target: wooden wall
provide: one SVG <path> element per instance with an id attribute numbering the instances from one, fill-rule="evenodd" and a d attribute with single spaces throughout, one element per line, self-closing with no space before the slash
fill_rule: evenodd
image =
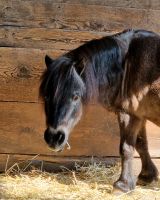
<path id="1" fill-rule="evenodd" d="M 99 105 L 90 105 L 85 114 L 82 120 L 71 135 L 70 142 L 72 147 L 71 151 L 65 151 L 59 154 L 56 154 L 48 150 L 43 138 L 43 133 L 45 126 L 45 122 L 42 105 L 38 98 L 39 79 L 44 69 L 44 57 L 46 53 L 53 57 L 56 57 L 69 50 L 77 47 L 87 41 L 104 35 L 111 34 L 129 28 L 142 28 L 160 32 L 160 0 L 55 0 L 1 0 L 0 3 L 0 170 L 4 170 L 7 158 L 9 158 L 10 167 L 14 162 L 32 158 L 39 153 L 41 155 L 35 159 L 59 162 L 77 161 L 79 160 L 90 159 L 90 156 L 103 157 L 118 157 L 118 151 L 119 135 L 117 122 L 114 114 L 106 112 Z M 152 124 L 148 124 L 148 132 L 150 144 L 150 150 L 153 157 L 160 158 L 160 129 Z"/>

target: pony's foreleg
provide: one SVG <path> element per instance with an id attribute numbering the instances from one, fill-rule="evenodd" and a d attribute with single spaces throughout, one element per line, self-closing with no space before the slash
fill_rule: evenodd
<path id="1" fill-rule="evenodd" d="M 137 137 L 136 145 L 136 149 L 140 156 L 142 163 L 142 168 L 140 173 L 138 177 L 138 184 L 142 184 L 144 185 L 158 179 L 158 171 L 156 167 L 152 161 L 150 155 L 148 151 L 148 145 L 146 133 L 146 121 L 143 121 L 143 123 Z"/>
<path id="2" fill-rule="evenodd" d="M 125 113 L 119 113 L 118 118 L 120 129 L 120 151 L 122 166 L 120 178 L 114 183 L 114 187 L 126 192 L 135 188 L 136 182 L 136 180 L 133 174 L 132 169 L 132 164 L 137 137 L 139 131 L 141 126 L 141 120 L 134 116 L 131 116 Z"/>

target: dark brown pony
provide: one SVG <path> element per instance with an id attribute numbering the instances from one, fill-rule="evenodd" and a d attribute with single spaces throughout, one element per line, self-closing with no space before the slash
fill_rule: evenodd
<path id="1" fill-rule="evenodd" d="M 148 150 L 148 146 L 146 134 L 146 120 L 149 120 L 160 126 L 160 37 L 152 32 L 141 30 L 128 30 L 121 33 L 90 41 L 76 49 L 69 52 L 57 59 L 53 60 L 47 56 L 45 60 L 47 68 L 43 75 L 40 90 L 40 94 L 43 98 L 45 103 L 45 108 L 47 129 L 44 134 L 45 140 L 50 147 L 56 151 L 62 150 L 67 143 L 71 130 L 77 123 L 81 117 L 83 104 L 92 101 L 98 101 L 107 109 L 117 113 L 120 130 L 120 152 L 122 163 L 122 169 L 120 177 L 115 183 L 114 186 L 124 191 L 128 191 L 134 189 L 135 185 L 135 179 L 132 173 L 132 161 L 135 148 L 140 156 L 142 163 L 142 168 L 138 178 L 138 183 L 149 183 L 158 178 L 158 172 L 150 157 Z"/>

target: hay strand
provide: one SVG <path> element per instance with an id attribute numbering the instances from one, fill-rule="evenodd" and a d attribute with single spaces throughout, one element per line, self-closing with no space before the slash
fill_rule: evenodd
<path id="1" fill-rule="evenodd" d="M 112 186 L 114 181 L 119 177 L 120 171 L 120 165 L 118 164 L 112 167 L 107 167 L 101 163 L 97 163 L 93 162 L 90 164 L 84 163 L 81 167 L 77 162 L 75 165 L 76 170 L 70 170 L 62 166 L 62 172 L 56 173 L 49 173 L 39 170 L 34 169 L 30 171 L 26 172 L 20 169 L 18 164 L 16 163 L 12 167 L 8 169 L 6 174 L 0 174 L 0 199 L 19 199 L 23 200 L 32 199 L 41 199 L 64 200 L 152 200 L 160 200 L 160 181 L 151 186 L 143 187 L 137 186 L 135 190 L 118 196 L 114 195 Z"/>

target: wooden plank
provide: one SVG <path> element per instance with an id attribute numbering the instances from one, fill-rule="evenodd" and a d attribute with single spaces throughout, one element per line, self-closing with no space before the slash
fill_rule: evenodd
<path id="1" fill-rule="evenodd" d="M 156 31 L 160 33 L 160 11 L 158 10 L 149 10 L 148 13 L 148 24 L 151 28 L 151 29 Z M 159 3 L 160 5 L 160 0 Z"/>
<path id="2" fill-rule="evenodd" d="M 58 29 L 42 28 L 32 28 L 12 27 L 8 26 L 10 27 L 2 27 L 0 33 L 0 46 L 4 47 L 8 47 L 29 48 L 49 49 L 64 50 L 70 50 L 76 48 L 89 40 L 102 37 L 111 34 L 113 34 L 113 32 L 97 32 L 77 31 L 70 31 Z"/>
<path id="3" fill-rule="evenodd" d="M 115 7 L 110 7 L 98 5 L 75 4 L 71 4 L 53 3 L 53 1 L 44 1 L 40 0 L 37 7 L 37 1 L 11 1 L 1 0 L 0 3 L 1 16 L 0 21 L 0 25 L 24 26 L 37 27 L 42 27 L 63 29 L 76 30 L 82 30 L 105 31 L 110 31 L 121 30 L 127 28 L 147 28 L 157 31 L 155 24 L 148 23 L 148 19 L 154 22 L 154 18 L 148 15 L 148 10 L 146 9 L 125 8 Z"/>
<path id="4" fill-rule="evenodd" d="M 119 158 L 111 157 L 70 157 L 61 157 L 51 156 L 41 155 L 33 156 L 29 155 L 9 154 L 0 154 L 0 172 L 10 171 L 10 167 L 11 168 L 17 163 L 20 169 L 22 170 L 26 169 L 26 170 L 30 169 L 31 165 L 33 168 L 33 165 L 37 169 L 53 172 L 61 171 L 63 168 L 64 167 L 68 169 L 75 169 L 75 163 L 81 165 L 92 163 L 96 162 L 97 163 L 104 163 L 107 167 L 108 165 L 110 166 L 114 165 L 118 160 L 119 162 Z M 17 166 L 15 166 L 15 169 L 17 169 Z"/>
<path id="5" fill-rule="evenodd" d="M 149 8 L 157 10 L 160 10 L 160 1 L 158 0 L 149 0 Z"/>
<path id="6" fill-rule="evenodd" d="M 135 8 L 140 9 L 138 8 L 146 9 L 153 8 L 158 9 L 160 8 L 159 1 L 157 0 L 109 0 L 105 1 L 95 0 L 54 0 L 55 3 L 62 3 L 73 4 L 77 4 L 94 5 L 99 5 L 112 7 L 116 7 L 131 8 Z M 154 6 L 157 5 L 157 7 Z"/>
<path id="7" fill-rule="evenodd" d="M 115 1 L 111 0 L 104 1 L 96 0 L 55 0 L 51 2 L 50 0 L 45 0 L 45 3 L 48 4 L 67 4 L 79 4 L 87 6 L 88 5 L 98 5 L 110 7 L 117 7 L 128 8 L 145 9 L 152 9 L 159 10 L 160 8 L 160 4 L 159 0 L 113 0 Z M 43 0 L 39 0 L 39 3 L 43 3 Z M 9 4 L 10 2 L 6 0 L 5 3 Z M 26 1 L 25 0 L 22 1 L 25 5 Z M 33 4 L 35 3 L 34 0 L 32 0 Z M 13 2 L 12 3 L 13 5 Z"/>
<path id="8" fill-rule="evenodd" d="M 46 53 L 50 55 L 51 56 L 56 57 L 61 54 L 65 52 L 64 51 L 50 50 L 43 50 L 43 51 L 39 49 L 13 48 L 5 48 L 1 47 L 0 50 L 1 65 L 0 66 L 0 81 L 1 79 L 0 88 L 0 101 L 18 101 L 33 102 L 37 102 L 38 100 L 38 90 L 40 82 L 40 78 L 45 68 L 44 58 Z"/>
<path id="9" fill-rule="evenodd" d="M 18 103 L 6 102 L 4 103 L 0 103 L 0 114 L 1 118 L 0 123 L 0 139 L 1 143 L 0 148 L 0 153 L 40 154 L 46 155 L 75 156 L 103 156 L 107 155 L 110 156 L 114 155 L 118 155 L 118 146 L 119 140 L 118 127 L 115 118 L 114 114 L 110 113 L 106 113 L 104 109 L 100 107 L 92 105 L 88 108 L 86 114 L 78 125 L 74 130 L 70 138 L 70 142 L 72 149 L 71 151 L 66 150 L 61 153 L 55 153 L 49 150 L 47 145 L 45 143 L 43 136 L 45 125 L 45 121 L 41 104 L 31 103 Z"/>
<path id="10" fill-rule="evenodd" d="M 101 163 L 106 165 L 107 166 L 112 166 L 116 164 L 118 162 L 120 162 L 120 158 L 114 157 L 63 157 L 43 156 L 39 155 L 35 156 L 28 155 L 10 154 L 0 154 L 0 172 L 11 171 L 11 168 L 15 165 L 15 169 L 18 170 L 15 164 L 16 164 L 17 163 L 21 171 L 25 169 L 25 170 L 29 170 L 31 168 L 29 167 L 34 167 L 37 169 L 44 170 L 50 172 L 56 172 L 61 171 L 64 167 L 71 170 L 76 168 L 75 167 L 75 163 L 79 165 L 82 165 L 92 163 Z M 139 158 L 134 158 L 133 167 L 134 173 L 136 176 L 140 173 L 141 169 L 141 162 Z M 152 159 L 156 166 L 160 173 L 160 159 Z"/>
<path id="11" fill-rule="evenodd" d="M 97 105 L 91 105 L 85 110 L 84 115 L 80 123 L 76 127 L 70 137 L 70 142 L 72 149 L 71 151 L 66 150 L 61 153 L 55 153 L 48 150 L 47 146 L 44 141 L 43 137 L 43 133 L 45 128 L 45 121 L 43 111 L 42 104 L 30 103 L 18 103 L 8 102 L 2 103 L 1 101 L 0 106 L 0 114 L 1 118 L 0 123 L 0 138 L 1 144 L 0 149 L 0 153 L 35 154 L 33 155 L 40 154 L 46 155 L 69 156 L 119 156 L 119 131 L 117 122 L 116 117 L 113 113 L 108 112 L 101 107 Z M 160 133 L 160 128 L 153 125 L 152 126 L 148 125 L 151 127 L 152 132 L 148 132 L 149 147 L 151 155 L 154 157 L 160 157 L 160 138 L 159 131 Z"/>

